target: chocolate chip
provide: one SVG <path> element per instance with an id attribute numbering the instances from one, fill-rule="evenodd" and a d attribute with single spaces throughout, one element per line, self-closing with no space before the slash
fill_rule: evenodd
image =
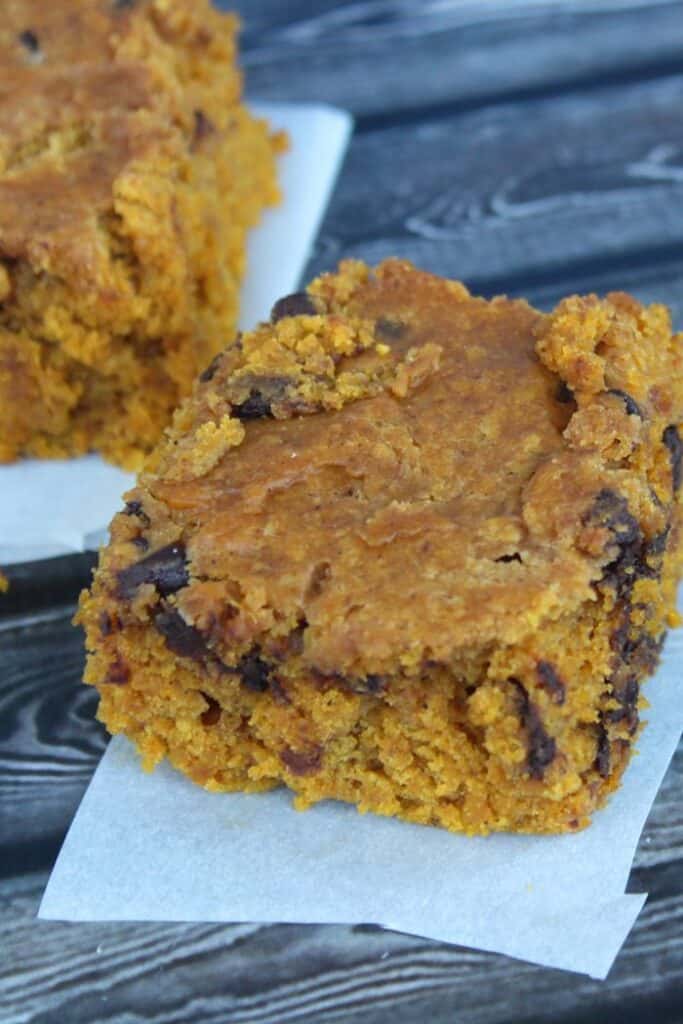
<path id="1" fill-rule="evenodd" d="M 536 666 L 537 673 L 541 685 L 548 693 L 554 702 L 560 705 L 564 703 L 565 699 L 565 684 L 552 664 L 544 660 L 540 660 Z"/>
<path id="2" fill-rule="evenodd" d="M 386 677 L 376 674 L 370 674 L 362 678 L 354 680 L 347 680 L 348 687 L 354 692 L 358 694 L 376 696 L 383 692 L 386 686 Z"/>
<path id="3" fill-rule="evenodd" d="M 128 667 L 120 657 L 116 657 L 115 661 L 108 667 L 107 674 L 104 680 L 105 684 L 124 685 L 130 680 L 130 671 Z"/>
<path id="4" fill-rule="evenodd" d="M 630 513 L 626 499 L 611 489 L 603 488 L 596 497 L 588 518 L 592 524 L 605 526 L 616 535 L 616 539 L 620 545 L 629 544 L 641 538 L 640 526 L 636 518 Z"/>
<path id="5" fill-rule="evenodd" d="M 683 445 L 676 425 L 670 425 L 664 430 L 662 438 L 663 442 L 669 451 L 672 473 L 673 489 L 675 494 L 679 489 L 683 480 Z"/>
<path id="6" fill-rule="evenodd" d="M 134 500 L 130 501 L 127 501 L 124 507 L 123 514 L 130 516 L 135 516 L 139 518 L 144 525 L 148 526 L 150 522 L 148 515 L 144 512 L 142 502 L 139 500 Z"/>
<path id="7" fill-rule="evenodd" d="M 101 635 L 105 637 L 112 634 L 113 630 L 113 623 L 109 614 L 105 611 L 100 614 L 98 620 L 98 624 Z"/>
<path id="8" fill-rule="evenodd" d="M 271 312 L 271 322 L 275 323 L 284 318 L 301 315 L 315 315 L 317 310 L 311 298 L 307 292 L 298 292 L 283 297 L 276 301 Z"/>
<path id="9" fill-rule="evenodd" d="M 125 599 L 131 599 L 142 584 L 153 584 L 161 595 L 165 597 L 176 592 L 188 584 L 189 580 L 185 559 L 186 555 L 184 545 L 179 542 L 162 547 L 145 558 L 125 568 L 118 573 L 118 585 L 119 595 Z"/>
<path id="10" fill-rule="evenodd" d="M 607 393 L 619 398 L 623 400 L 628 415 L 634 415 L 642 419 L 644 418 L 639 405 L 629 394 L 619 389 L 609 389 Z"/>
<path id="11" fill-rule="evenodd" d="M 149 546 L 149 541 L 145 537 L 141 536 L 137 536 L 132 539 L 131 543 L 137 548 L 142 551 L 148 550 Z"/>
<path id="12" fill-rule="evenodd" d="M 648 546 L 648 551 L 651 556 L 661 556 L 665 552 L 671 528 L 671 524 L 668 524 L 665 529 L 650 540 Z"/>
<path id="13" fill-rule="evenodd" d="M 618 655 L 620 663 L 616 671 L 626 666 L 630 673 L 640 677 L 652 674 L 658 663 L 665 636 L 664 632 L 657 638 L 644 631 L 637 632 L 634 638 L 631 634 L 630 620 L 628 616 L 612 634 L 610 641 L 611 648 Z M 614 678 L 609 681 L 614 682 Z"/>
<path id="14" fill-rule="evenodd" d="M 637 705 L 639 694 L 639 685 L 636 676 L 630 676 L 619 686 L 615 685 L 611 697 L 619 702 L 620 707 L 608 709 L 603 715 L 604 720 L 613 723 L 625 721 L 631 734 L 633 734 L 637 728 L 639 720 Z"/>
<path id="15" fill-rule="evenodd" d="M 629 600 L 635 582 L 640 578 L 654 578 L 658 576 L 658 570 L 650 565 L 647 560 L 651 552 L 641 530 L 639 521 L 630 513 L 626 498 L 607 488 L 599 492 L 591 509 L 584 518 L 584 524 L 606 527 L 613 535 L 611 543 L 617 545 L 618 552 L 615 558 L 603 568 L 602 582 L 615 587 L 619 597 L 624 600 Z"/>
<path id="16" fill-rule="evenodd" d="M 221 708 L 219 703 L 213 698 L 204 692 L 200 690 L 202 698 L 207 702 L 208 708 L 201 714 L 200 719 L 203 725 L 209 727 L 215 725 L 219 721 L 221 714 Z"/>
<path id="17" fill-rule="evenodd" d="M 530 700 L 526 689 L 516 680 L 510 680 L 517 692 L 518 698 L 518 711 L 521 724 L 526 733 L 528 750 L 526 763 L 527 769 L 532 778 L 539 780 L 543 778 L 546 769 L 552 762 L 556 755 L 556 744 L 554 739 L 546 732 L 536 707 Z"/>
<path id="18" fill-rule="evenodd" d="M 153 619 L 155 627 L 164 637 L 167 647 L 173 652 L 181 656 L 200 661 L 204 659 L 209 652 L 204 637 L 201 632 L 194 627 L 186 623 L 178 611 L 172 608 L 168 608 L 162 611 L 157 612 Z"/>
<path id="19" fill-rule="evenodd" d="M 515 552 L 511 554 L 505 554 L 498 557 L 494 559 L 495 562 L 500 563 L 510 563 L 515 561 L 521 564 L 522 562 L 522 558 L 518 552 Z"/>
<path id="20" fill-rule="evenodd" d="M 224 354 L 221 352 L 215 355 L 204 371 L 199 375 L 199 380 L 204 383 L 208 382 L 212 380 L 220 364 Z"/>
<path id="21" fill-rule="evenodd" d="M 252 389 L 248 398 L 241 403 L 232 406 L 231 412 L 233 416 L 243 421 L 259 419 L 272 417 L 270 401 L 257 389 Z"/>
<path id="22" fill-rule="evenodd" d="M 40 46 L 38 38 L 34 31 L 27 29 L 22 31 L 18 37 L 20 44 L 31 54 L 36 55 L 40 50 Z"/>
<path id="23" fill-rule="evenodd" d="M 555 399 L 558 403 L 567 404 L 574 401 L 574 394 L 573 392 L 564 381 L 560 380 L 557 385 L 555 395 Z"/>
<path id="24" fill-rule="evenodd" d="M 215 132 L 215 127 L 211 119 L 207 117 L 201 109 L 194 110 L 194 130 L 192 143 L 193 147 L 200 145 L 203 140 Z"/>
<path id="25" fill-rule="evenodd" d="M 318 746 L 307 751 L 299 752 L 286 748 L 280 752 L 280 759 L 287 769 L 294 775 L 301 776 L 312 774 L 318 771 L 322 762 L 322 749 Z"/>
<path id="26" fill-rule="evenodd" d="M 611 753 L 609 740 L 605 727 L 601 724 L 599 728 L 597 744 L 597 751 L 594 763 L 595 769 L 602 778 L 606 778 L 610 775 L 611 761 Z"/>
<path id="27" fill-rule="evenodd" d="M 406 325 L 397 320 L 383 317 L 377 320 L 375 324 L 375 332 L 385 339 L 398 339 L 403 335 L 406 329 Z"/>
<path id="28" fill-rule="evenodd" d="M 133 8 L 137 4 L 138 0 L 112 0 L 112 5 L 115 10 L 123 10 Z"/>
<path id="29" fill-rule="evenodd" d="M 269 675 L 272 668 L 260 658 L 257 651 L 243 655 L 235 670 L 239 674 L 241 683 L 249 690 L 253 692 L 265 692 L 269 686 Z"/>

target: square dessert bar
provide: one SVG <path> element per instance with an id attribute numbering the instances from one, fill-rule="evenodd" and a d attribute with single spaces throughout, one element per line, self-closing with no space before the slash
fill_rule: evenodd
<path id="1" fill-rule="evenodd" d="M 261 790 L 283 783 L 295 791 L 299 808 L 328 797 L 353 802 L 360 809 L 476 834 L 496 830 L 558 832 L 581 829 L 618 784 L 639 731 L 640 683 L 655 668 L 666 628 L 677 623 L 674 592 L 681 569 L 680 485 L 682 476 L 683 348 L 663 306 L 644 307 L 625 294 L 568 298 L 547 316 L 522 301 L 475 299 L 464 287 L 391 259 L 373 270 L 353 261 L 275 305 L 271 319 L 232 344 L 203 373 L 112 524 L 112 538 L 80 607 L 89 653 L 85 680 L 99 689 L 101 721 L 134 740 L 148 769 L 164 758 L 209 790 Z"/>
<path id="2" fill-rule="evenodd" d="M 158 440 L 180 398 L 190 392 L 195 375 L 234 334 L 247 231 L 265 205 L 276 201 L 275 153 L 282 143 L 240 103 L 241 80 L 235 64 L 235 18 L 215 12 L 208 0 L 4 0 L 0 22 L 0 463 L 26 455 L 70 457 L 96 448 L 111 460 L 135 469 Z"/>

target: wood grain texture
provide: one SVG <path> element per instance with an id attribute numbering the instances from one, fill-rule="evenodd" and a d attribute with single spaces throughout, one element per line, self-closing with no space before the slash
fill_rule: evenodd
<path id="1" fill-rule="evenodd" d="M 496 4 L 450 0 L 416 3 L 412 0 L 358 0 L 345 3 L 267 0 L 229 2 L 220 4 L 240 11 L 243 19 L 243 59 L 249 91 L 261 98 L 322 101 L 344 105 L 372 126 L 384 119 L 439 106 L 476 104 L 514 92 L 539 91 L 544 93 L 577 84 L 591 85 L 608 77 L 619 79 L 661 72 L 662 67 L 680 67 L 683 59 L 683 21 L 678 0 L 634 3 L 630 0 L 561 0 L 555 3 L 501 2 Z"/>
<path id="2" fill-rule="evenodd" d="M 484 4 L 462 0 L 237 0 L 244 22 L 244 61 L 250 93 L 276 99 L 326 100 L 354 110 L 359 125 L 307 274 L 330 268 L 342 256 L 402 255 L 438 272 L 463 277 L 478 292 L 524 294 L 545 309 L 567 293 L 626 288 L 648 301 L 667 301 L 683 327 L 683 5 L 680 0 L 516 0 Z M 107 739 L 94 718 L 95 694 L 80 685 L 83 656 L 80 633 L 69 624 L 76 592 L 88 581 L 91 556 L 11 569 L 12 589 L 0 604 L 0 1024 L 135 1024 L 329 1022 L 352 1024 L 515 1024 L 683 1022 L 683 745 L 669 769 L 638 848 L 629 889 L 650 892 L 650 899 L 606 983 L 367 927 L 131 924 L 73 925 L 34 921 L 34 916 L 50 866 Z"/>
<path id="3" fill-rule="evenodd" d="M 547 970 L 496 956 L 372 928 L 342 926 L 102 924 L 75 925 L 33 920 L 47 875 L 39 873 L 12 883 L 0 882 L 0 905 L 8 954 L 0 968 L 0 1018 L 6 1024 L 55 1024 L 63 1021 L 72 1024 L 140 1024 L 149 1020 L 188 1024 L 221 1024 L 226 1021 L 253 1024 L 344 1022 L 351 1024 L 427 1021 L 433 1024 L 494 1024 L 501 1021 L 521 1022 L 598 1020 L 613 1024 L 653 1019 L 662 1024 L 680 1022 L 677 992 L 683 967 L 683 897 L 649 901 L 641 915 L 608 982 L 600 983 L 564 972 Z"/>
<path id="4" fill-rule="evenodd" d="M 356 137 L 321 233 L 314 266 L 328 270 L 342 256 L 358 257 L 374 263 L 390 255 L 403 256 L 432 271 L 463 280 L 484 294 L 506 292 L 534 294 L 555 283 L 556 294 L 573 287 L 613 287 L 627 281 L 638 293 L 644 270 L 650 296 L 670 302 L 681 319 L 681 254 L 683 243 L 683 218 L 671 214 L 683 207 L 683 75 L 642 84 L 490 106 L 483 110 L 392 127 Z"/>

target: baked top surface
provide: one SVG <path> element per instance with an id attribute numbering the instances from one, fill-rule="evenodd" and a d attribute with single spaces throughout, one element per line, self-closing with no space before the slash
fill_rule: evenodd
<path id="1" fill-rule="evenodd" d="M 549 318 L 520 301 L 473 299 L 461 285 L 435 278 L 399 261 L 387 261 L 373 273 L 353 262 L 312 285 L 303 314 L 264 325 L 229 348 L 176 417 L 175 426 L 134 493 L 152 524 L 146 538 L 152 550 L 165 541 L 183 544 L 190 581 L 173 598 L 181 615 L 229 665 L 242 651 L 299 633 L 301 665 L 322 673 L 358 676 L 416 669 L 433 660 L 445 663 L 468 647 L 484 652 L 495 643 L 532 643 L 540 623 L 570 615 L 583 603 L 595 600 L 594 584 L 631 530 L 638 530 L 644 555 L 665 529 L 672 498 L 671 453 L 661 441 L 664 425 L 681 419 L 680 338 L 672 337 L 663 309 L 644 310 L 625 296 L 568 300 Z M 131 563 L 131 517 L 118 516 L 108 559 L 114 570 Z"/>

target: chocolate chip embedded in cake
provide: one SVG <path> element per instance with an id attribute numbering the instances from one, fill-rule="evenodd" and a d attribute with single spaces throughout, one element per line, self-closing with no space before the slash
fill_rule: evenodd
<path id="1" fill-rule="evenodd" d="M 655 668 L 665 630 L 672 624 L 676 582 L 681 572 L 680 494 L 683 405 L 682 345 L 662 307 L 643 308 L 626 295 L 571 297 L 546 316 L 521 301 L 473 298 L 464 287 L 391 259 L 374 270 L 353 261 L 276 304 L 271 319 L 229 346 L 204 373 L 113 524 L 91 591 L 83 595 L 80 612 L 90 651 L 85 679 L 101 691 L 100 716 L 110 730 L 131 736 L 149 767 L 163 757 L 210 790 L 259 790 L 286 782 L 303 806 L 328 798 L 350 801 L 367 810 L 472 833 L 496 830 L 559 832 L 580 829 L 617 786 L 638 734 L 641 684 Z"/>

